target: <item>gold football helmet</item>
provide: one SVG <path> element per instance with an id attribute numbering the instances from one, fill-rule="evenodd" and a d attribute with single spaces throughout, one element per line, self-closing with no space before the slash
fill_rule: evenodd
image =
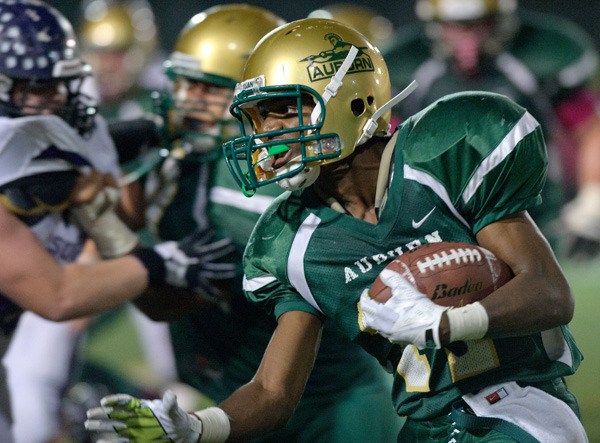
<path id="1" fill-rule="evenodd" d="M 422 20 L 426 22 L 426 32 L 434 44 L 433 52 L 441 56 L 451 56 L 452 51 L 445 39 L 442 31 L 443 23 L 467 25 L 472 25 L 482 21 L 489 22 L 491 31 L 482 48 L 483 52 L 490 54 L 496 54 L 502 51 L 507 42 L 513 37 L 518 28 L 518 18 L 516 14 L 517 0 L 417 0 L 415 7 L 416 15 Z"/>
<path id="2" fill-rule="evenodd" d="M 228 110 L 236 83 L 242 79 L 243 68 L 249 54 L 261 37 L 273 29 L 285 23 L 283 19 L 265 9 L 245 4 L 230 4 L 212 7 L 192 17 L 181 31 L 174 49 L 164 66 L 167 75 L 173 82 L 172 91 L 160 100 L 161 112 L 167 124 L 165 128 L 169 131 L 167 138 L 184 150 L 183 154 L 189 155 L 200 154 L 195 157 L 199 160 L 209 159 L 219 153 L 221 144 L 239 133 L 236 122 L 231 116 Z M 196 98 L 192 92 L 193 85 L 199 82 L 204 83 L 217 93 L 206 93 L 210 98 Z M 219 87 L 226 92 L 218 93 Z"/>
<path id="3" fill-rule="evenodd" d="M 79 24 L 79 35 L 83 51 L 87 61 L 91 64 L 98 81 L 101 97 L 109 101 L 118 99 L 135 85 L 142 71 L 152 59 L 158 47 L 158 35 L 153 12 L 147 0 L 86 0 L 82 5 L 82 15 Z"/>
<path id="4" fill-rule="evenodd" d="M 498 14 L 503 14 L 512 13 L 516 10 L 517 4 L 517 0 L 417 0 L 416 5 L 416 14 L 420 19 L 428 21 L 432 20 L 447 21 L 465 21 L 476 20 Z"/>
<path id="5" fill-rule="evenodd" d="M 367 6 L 348 3 L 337 3 L 321 7 L 309 13 L 308 18 L 325 18 L 337 20 L 356 29 L 365 35 L 369 41 L 383 51 L 390 42 L 394 32 L 394 27 L 392 22 L 381 14 L 376 10 Z"/>
<path id="6" fill-rule="evenodd" d="M 390 81 L 388 71 L 381 53 L 358 31 L 340 22 L 328 19 L 306 18 L 280 27 L 263 37 L 249 57 L 244 72 L 244 81 L 237 85 L 231 112 L 241 122 L 240 127 L 244 135 L 224 145 L 225 156 L 230 170 L 244 191 L 250 195 L 257 187 L 276 182 L 286 189 L 299 189 L 309 185 L 316 180 L 320 166 L 343 159 L 354 152 L 355 147 L 374 135 L 388 135 L 390 119 Z M 298 112 L 298 126 L 290 129 L 270 131 L 262 129 L 261 103 L 273 99 L 295 100 L 294 107 L 300 110 L 308 97 L 315 107 L 309 119 Z M 300 144 L 301 154 L 284 167 L 275 169 L 271 168 L 272 158 L 290 149 L 281 142 L 281 135 L 297 134 L 296 138 L 286 138 L 285 142 Z M 254 133 L 248 133 L 248 126 L 253 127 Z"/>

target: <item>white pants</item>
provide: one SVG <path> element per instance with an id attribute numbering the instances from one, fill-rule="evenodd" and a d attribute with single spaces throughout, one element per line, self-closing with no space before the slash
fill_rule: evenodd
<path id="1" fill-rule="evenodd" d="M 26 312 L 21 317 L 3 361 L 7 372 L 7 381 L 11 399 L 11 408 L 13 419 L 13 435 L 16 443 L 46 443 L 60 433 L 60 411 L 62 392 L 69 380 L 70 368 L 78 337 L 67 322 L 58 323 L 46 320 L 30 312 Z"/>
<path id="2" fill-rule="evenodd" d="M 551 395 L 533 386 L 520 387 L 516 382 L 507 382 L 487 387 L 475 394 L 468 394 L 463 396 L 464 400 L 478 417 L 492 417 L 504 420 L 516 425 L 538 440 L 543 443 L 588 443 L 588 438 L 581 422 L 570 407 L 566 403 Z"/>

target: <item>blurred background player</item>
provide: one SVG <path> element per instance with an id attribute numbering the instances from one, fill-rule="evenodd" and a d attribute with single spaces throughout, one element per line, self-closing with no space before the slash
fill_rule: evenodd
<path id="1" fill-rule="evenodd" d="M 597 95 L 590 83 L 598 68 L 596 50 L 590 38 L 572 23 L 561 18 L 518 11 L 516 0 L 417 0 L 416 13 L 423 23 L 402 28 L 384 54 L 389 65 L 393 85 L 402 88 L 415 78 L 420 88 L 401 104 L 400 116 L 404 118 L 446 94 L 466 90 L 488 90 L 506 95 L 525 107 L 542 123 L 548 140 L 550 163 L 546 187 L 543 194 L 544 204 L 531 214 L 562 257 L 594 257 L 600 249 L 600 120 L 597 109 Z M 562 204 L 574 197 L 567 205 Z"/>
<path id="2" fill-rule="evenodd" d="M 308 18 L 323 18 L 336 20 L 353 27 L 362 33 L 376 46 L 382 51 L 388 47 L 392 40 L 394 35 L 394 26 L 391 20 L 384 16 L 375 9 L 368 6 L 349 3 L 335 3 L 320 7 L 308 14 Z"/>
<path id="3" fill-rule="evenodd" d="M 218 236 L 230 237 L 237 246 L 241 268 L 241 255 L 256 221 L 266 206 L 283 191 L 277 186 L 267 187 L 248 200 L 237 187 L 222 158 L 221 144 L 240 133 L 229 112 L 235 85 L 241 78 L 244 63 L 250 51 L 263 35 L 284 22 L 263 8 L 242 4 L 232 4 L 212 7 L 191 18 L 180 34 L 174 49 L 166 63 L 166 73 L 173 85 L 160 101 L 170 154 L 155 175 L 156 185 L 149 201 L 148 222 L 160 240 L 179 239 L 198 227 L 214 226 Z M 341 336 L 337 329 L 326 327 L 318 358 L 301 403 L 285 429 L 268 437 L 263 441 L 325 441 L 329 442 L 394 441 L 402 422 L 389 405 L 388 390 L 392 381 L 365 352 Z M 169 323 L 180 380 L 192 386 L 215 402 L 221 401 L 238 387 L 250 380 L 259 363 L 276 323 L 261 309 L 247 302 L 241 290 L 241 269 L 228 301 Z"/>
<path id="4" fill-rule="evenodd" d="M 137 230 L 143 244 L 149 240 L 144 230 L 145 222 L 144 214 L 145 206 L 143 177 L 139 177 L 137 172 L 149 148 L 157 145 L 159 139 L 151 122 L 147 121 L 153 110 L 151 92 L 164 86 L 164 77 L 162 71 L 163 54 L 159 49 L 159 37 L 151 4 L 145 0 L 85 0 L 81 3 L 78 31 L 84 57 L 92 67 L 94 74 L 93 79 L 86 86 L 99 98 L 98 112 L 109 120 L 109 130 L 117 149 L 120 163 L 125 175 L 123 179 L 123 198 L 134 213 L 139 216 L 131 227 Z M 141 390 L 157 388 L 176 379 L 168 338 L 163 327 L 150 320 L 131 305 L 127 305 L 110 313 L 104 314 L 95 320 L 88 332 L 87 339 L 80 346 L 81 350 L 75 369 L 73 384 L 69 391 L 66 407 L 72 409 L 73 420 L 78 421 L 75 404 L 98 389 L 118 389 L 137 392 Z M 135 338 L 143 349 L 144 361 L 150 370 L 149 379 L 139 382 L 100 362 L 89 357 L 95 350 L 88 345 L 97 337 L 119 328 L 126 328 L 131 325 L 135 330 Z M 127 361 L 122 361 L 121 368 L 134 364 L 134 357 Z"/>
<path id="5" fill-rule="evenodd" d="M 83 334 L 89 320 L 83 319 L 59 324 L 47 321 L 29 311 L 22 316 L 6 360 L 9 370 L 8 377 L 13 399 L 14 432 L 17 442 L 44 442 L 57 435 L 61 427 L 61 398 L 72 377 L 78 378 L 77 373 L 95 374 L 95 379 L 105 380 L 108 372 L 96 366 L 78 363 L 74 367 L 74 360 L 78 362 L 82 359 L 77 347 L 85 348 L 85 340 Z M 87 121 L 100 120 L 95 126 L 91 143 L 97 148 L 97 157 L 111 155 L 112 167 L 111 171 L 117 180 L 120 175 L 117 154 L 103 118 L 89 115 Z M 132 185 L 122 187 L 119 214 L 135 229 L 140 227 L 143 219 L 143 200 L 136 201 L 135 194 L 141 195 Z M 146 355 L 149 363 L 159 362 L 152 366 L 153 371 L 163 378 L 176 375 L 161 372 L 165 366 L 166 355 L 162 354 L 160 359 L 153 358 L 161 339 L 168 343 L 168 337 L 156 337 L 145 324 L 153 324 L 138 312 L 134 318 L 141 320 L 135 324 L 143 331 L 139 337 L 154 339 Z M 50 53 L 50 48 L 42 46 L 30 46 L 22 58 Z M 85 112 L 96 113 L 96 107 L 83 108 L 77 101 L 82 96 L 78 90 L 72 93 L 71 101 L 80 107 L 76 110 L 85 116 Z M 85 74 L 76 86 L 87 93 L 86 85 L 92 79 L 90 66 L 85 64 Z M 109 374 L 115 386 L 132 391 L 132 384 L 126 384 L 121 374 Z M 27 33 L 34 30 L 32 23 L 25 20 L 16 24 L 24 33 L 24 39 L 29 38 Z M 139 58 L 140 54 L 134 56 L 131 48 L 123 63 L 126 67 Z M 135 12 L 143 18 L 149 15 L 138 1 Z M 45 85 L 43 76 L 38 84 L 32 83 L 36 88 Z M 124 84 L 132 77 L 125 73 L 123 79 Z M 42 104 L 38 113 L 49 112 Z M 112 14 L 116 23 L 121 15 Z M 108 83 L 120 83 L 114 77 Z M 60 29 L 52 28 L 56 34 L 60 35 Z M 38 424 L 34 427 L 30 426 L 33 419 Z M 86 254 L 88 260 L 96 254 Z M 64 33 L 73 32 L 65 28 Z M 156 42 L 154 32 L 152 41 Z M 89 27 L 90 34 L 95 34 Z"/>
<path id="6" fill-rule="evenodd" d="M 0 14 L 5 18 L 0 34 L 5 50 L 0 53 L 0 130 L 2 142 L 0 149 L 0 203 L 32 229 L 59 262 L 73 261 L 83 246 L 83 235 L 66 221 L 66 199 L 73 183 L 74 171 L 87 164 L 113 175 L 115 181 L 120 174 L 116 152 L 103 119 L 96 115 L 95 100 L 81 92 L 81 86 L 91 70 L 82 61 L 71 25 L 59 12 L 43 3 L 24 1 L 14 2 L 0 1 Z M 30 312 L 24 313 L 16 327 L 19 309 L 2 296 L 1 305 L 3 342 L 12 336 L 11 346 L 4 359 L 12 401 L 11 406 L 14 419 L 14 437 L 17 442 L 47 442 L 59 433 L 60 398 L 69 373 L 69 369 L 78 334 L 72 323 L 52 323 Z M 19 135 L 20 131 L 38 138 L 40 146 L 46 140 L 53 145 L 44 152 L 38 152 L 35 143 Z M 0 441 L 13 441 L 2 434 Z M 4 397 L 1 406 L 7 407 Z"/>
<path id="7" fill-rule="evenodd" d="M 157 30 L 153 11 L 147 0 L 84 0 L 81 5 L 81 17 L 78 27 L 78 33 L 86 61 L 92 66 L 95 76 L 98 97 L 101 104 L 100 112 L 108 119 L 131 119 L 140 117 L 152 110 L 149 91 L 159 88 L 162 77 L 160 67 L 162 63 Z"/>

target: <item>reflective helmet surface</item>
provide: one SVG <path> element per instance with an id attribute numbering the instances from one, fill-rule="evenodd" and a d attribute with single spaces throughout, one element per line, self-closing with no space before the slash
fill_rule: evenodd
<path id="1" fill-rule="evenodd" d="M 143 82 L 142 73 L 155 56 L 158 46 L 158 35 L 153 12 L 147 0 L 83 0 L 78 30 L 84 56 L 93 68 L 98 86 L 98 92 L 104 102 L 118 102 Z"/>
<path id="2" fill-rule="evenodd" d="M 95 110 L 93 101 L 79 92 L 83 78 L 90 73 L 89 66 L 82 61 L 74 31 L 69 21 L 57 10 L 41 1 L 33 0 L 0 0 L 0 115 L 19 116 L 23 113 L 18 103 L 14 103 L 12 93 L 16 82 L 23 81 L 33 88 L 49 82 L 63 82 L 68 90 L 68 95 L 65 109 L 55 112 L 73 126 L 83 132 L 89 129 Z"/>
<path id="3" fill-rule="evenodd" d="M 394 31 L 393 23 L 376 10 L 367 6 L 348 3 L 337 3 L 324 6 L 309 13 L 308 18 L 324 18 L 337 20 L 356 29 L 365 35 L 369 41 L 383 51 L 388 44 L 393 36 Z"/>
<path id="4" fill-rule="evenodd" d="M 263 38 L 249 57 L 244 73 L 244 81 L 237 86 L 231 111 L 243 123 L 249 119 L 255 132 L 249 135 L 246 124 L 240 125 L 245 135 L 223 146 L 230 169 L 242 187 L 249 191 L 263 185 L 291 177 L 306 170 L 338 161 L 352 154 L 362 137 L 364 128 L 376 111 L 390 100 L 390 81 L 388 71 L 381 53 L 358 31 L 336 20 L 309 18 L 293 22 L 278 28 Z M 257 104 L 267 99 L 295 97 L 298 109 L 302 108 L 302 97 L 310 97 L 320 112 L 311 116 L 310 121 L 304 121 L 300 112 L 298 127 L 281 131 L 262 132 L 257 114 Z M 300 143 L 302 157 L 292 169 L 285 171 L 271 171 L 260 166 L 265 159 L 264 152 L 270 150 L 269 156 L 283 148 L 268 140 L 279 137 L 284 133 L 297 133 L 299 137 L 284 140 L 288 143 Z M 341 86 L 329 100 L 324 100 L 325 91 L 332 86 L 333 80 L 353 47 L 359 50 L 341 81 Z M 391 113 L 388 109 L 375 119 L 373 135 L 388 135 Z"/>
<path id="5" fill-rule="evenodd" d="M 202 157 L 206 154 L 218 154 L 222 143 L 239 134 L 237 123 L 230 115 L 228 110 L 236 83 L 242 79 L 244 65 L 251 51 L 259 40 L 268 32 L 285 23 L 283 19 L 265 9 L 247 4 L 230 4 L 211 7 L 193 16 L 181 31 L 173 51 L 165 63 L 165 72 L 174 83 L 172 92 L 161 98 L 161 112 L 166 120 L 170 140 L 187 143 L 187 150 L 191 150 Z M 231 93 L 222 103 L 223 115 L 210 117 L 218 120 L 215 127 L 206 133 L 201 133 L 190 128 L 186 129 L 182 121 L 191 111 L 201 114 L 209 109 L 209 103 L 205 100 L 190 100 L 174 89 L 182 90 L 182 83 L 188 80 L 199 81 L 231 89 Z"/>
<path id="6" fill-rule="evenodd" d="M 82 17 L 79 28 L 79 34 L 84 50 L 128 50 L 136 48 L 142 51 L 144 55 L 153 53 L 157 45 L 157 31 L 152 10 L 146 0 L 87 0 L 82 5 Z"/>
<path id="7" fill-rule="evenodd" d="M 443 21 L 463 21 L 476 20 L 498 14 L 505 14 L 514 12 L 517 7 L 517 0 L 417 0 L 416 5 L 416 15 L 422 20 L 428 21 L 432 20 Z"/>

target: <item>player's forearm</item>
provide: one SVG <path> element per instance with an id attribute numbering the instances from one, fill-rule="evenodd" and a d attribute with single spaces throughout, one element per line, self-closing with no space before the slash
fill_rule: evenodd
<path id="1" fill-rule="evenodd" d="M 490 250 L 510 266 L 514 276 L 510 281 L 481 301 L 486 310 L 489 320 L 488 335 L 495 337 L 524 335 L 545 330 L 568 323 L 572 319 L 574 305 L 573 298 L 569 285 L 547 242 L 525 212 L 510 218 L 487 226 L 476 235 L 480 245 Z"/>
<path id="2" fill-rule="evenodd" d="M 38 313 L 52 320 L 60 321 L 105 311 L 137 297 L 145 290 L 148 284 L 147 272 L 143 265 L 134 257 L 126 256 L 122 258 L 90 264 L 68 264 L 63 267 L 63 275 L 55 292 L 47 296 L 51 302 L 39 307 L 42 311 Z"/>
<path id="3" fill-rule="evenodd" d="M 250 382 L 237 390 L 227 399 L 219 405 L 231 419 L 231 440 L 248 440 L 284 426 L 291 416 L 298 400 L 282 393 L 276 395 L 271 392 L 267 392 L 254 382 Z"/>
<path id="4" fill-rule="evenodd" d="M 231 418 L 231 439 L 248 439 L 285 425 L 291 416 L 301 397 L 310 374 L 318 351 L 322 329 L 322 323 L 316 316 L 300 311 L 291 311 L 283 314 L 278 320 L 278 325 L 265 352 L 260 366 L 252 381 L 240 388 L 219 405 Z"/>

